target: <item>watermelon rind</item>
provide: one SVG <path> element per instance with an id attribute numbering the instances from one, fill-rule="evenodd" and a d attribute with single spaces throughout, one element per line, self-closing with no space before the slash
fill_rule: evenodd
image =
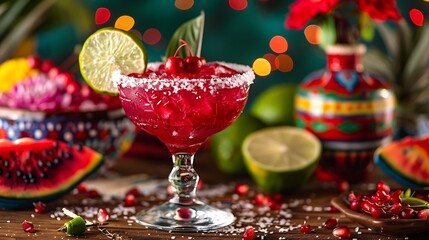
<path id="1" fill-rule="evenodd" d="M 396 170 L 395 170 L 390 166 L 382 155 L 383 154 L 376 153 L 374 156 L 374 161 L 377 166 L 387 175 L 393 179 L 397 182 L 406 187 L 413 188 L 419 188 L 424 187 L 429 185 L 429 181 L 428 183 L 421 183 L 402 175 Z"/>

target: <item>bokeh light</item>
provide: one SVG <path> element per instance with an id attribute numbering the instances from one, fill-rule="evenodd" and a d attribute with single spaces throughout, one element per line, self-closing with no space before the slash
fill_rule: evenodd
<path id="1" fill-rule="evenodd" d="M 191 8 L 194 4 L 194 0 L 176 0 L 175 3 L 176 8 L 180 9 L 181 10 L 187 10 Z"/>
<path id="2" fill-rule="evenodd" d="M 233 9 L 238 11 L 245 10 L 243 9 L 247 8 L 248 3 L 247 0 L 229 0 L 229 6 Z"/>
<path id="3" fill-rule="evenodd" d="M 100 25 L 105 23 L 110 19 L 111 15 L 111 13 L 109 9 L 105 8 L 99 8 L 96 10 L 95 17 L 95 23 L 98 25 Z"/>
<path id="4" fill-rule="evenodd" d="M 275 62 L 277 69 L 282 72 L 290 72 L 293 68 L 293 61 L 291 57 L 289 55 L 285 54 L 281 54 L 276 57 Z"/>
<path id="5" fill-rule="evenodd" d="M 271 66 L 267 59 L 261 58 L 257 58 L 253 63 L 253 69 L 256 75 L 262 76 L 266 76 L 270 74 L 271 70 Z"/>
<path id="6" fill-rule="evenodd" d="M 306 38 L 309 43 L 315 45 L 320 44 L 321 41 L 322 31 L 321 27 L 320 27 L 316 25 L 308 25 L 304 30 L 304 34 Z"/>
<path id="7" fill-rule="evenodd" d="M 118 29 L 122 29 L 123 30 L 128 31 L 134 27 L 135 21 L 133 17 L 126 15 L 122 15 L 124 16 L 120 16 L 116 21 L 114 27 Z"/>
<path id="8" fill-rule="evenodd" d="M 273 71 L 277 70 L 277 67 L 275 63 L 276 55 L 275 55 L 271 53 L 268 53 L 264 55 L 263 58 L 267 60 L 270 63 L 271 67 L 271 71 Z"/>
<path id="9" fill-rule="evenodd" d="M 287 51 L 288 47 L 288 43 L 286 39 L 283 37 L 278 35 L 273 37 L 272 37 L 270 41 L 269 45 L 272 51 L 276 53 L 283 53 Z"/>
<path id="10" fill-rule="evenodd" d="M 157 44 L 161 39 L 161 34 L 159 30 L 155 28 L 148 28 L 143 34 L 142 38 L 143 42 L 148 43 L 146 44 L 152 45 Z"/>
<path id="11" fill-rule="evenodd" d="M 423 26 L 424 20 L 424 16 L 422 12 L 420 10 L 416 9 L 412 9 L 409 11 L 409 15 L 411 20 L 415 25 L 419 26 Z"/>
<path id="12" fill-rule="evenodd" d="M 138 39 L 143 40 L 143 38 L 141 32 L 136 29 L 131 29 L 130 32 L 135 35 Z"/>

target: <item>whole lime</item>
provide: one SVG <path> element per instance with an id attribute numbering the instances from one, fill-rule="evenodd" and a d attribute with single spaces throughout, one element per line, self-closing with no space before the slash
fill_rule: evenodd
<path id="1" fill-rule="evenodd" d="M 243 175 L 247 173 L 246 169 L 243 162 L 243 158 L 241 150 L 241 146 L 244 139 L 248 134 L 266 126 L 258 119 L 246 112 L 243 112 L 234 123 L 224 130 L 216 134 L 211 137 L 211 152 L 218 166 L 221 171 L 230 175 Z"/>
<path id="2" fill-rule="evenodd" d="M 294 125 L 294 99 L 297 88 L 297 85 L 291 84 L 279 84 L 269 88 L 261 93 L 255 100 L 250 108 L 250 112 L 255 116 L 260 119 L 266 124 L 270 126 L 285 125 Z"/>

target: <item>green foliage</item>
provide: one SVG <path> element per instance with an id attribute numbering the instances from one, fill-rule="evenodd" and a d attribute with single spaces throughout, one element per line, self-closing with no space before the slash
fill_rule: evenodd
<path id="1" fill-rule="evenodd" d="M 0 0 L 0 61 L 3 61 L 11 57 L 12 54 L 23 40 L 32 34 L 42 29 L 65 22 L 71 22 L 82 32 L 89 32 L 90 20 L 89 14 L 85 8 L 77 2 L 73 0 L 38 0 L 34 1 L 28 0 Z"/>
<path id="2" fill-rule="evenodd" d="M 375 25 L 385 45 L 386 49 L 385 53 L 377 49 L 373 49 L 368 52 L 365 57 L 365 66 L 368 71 L 377 73 L 381 75 L 392 84 L 395 93 L 401 110 L 400 115 L 407 116 L 421 114 L 429 114 L 429 54 L 426 53 L 429 48 L 429 25 L 425 23 L 423 27 L 409 26 L 406 21 L 401 21 L 392 26 L 380 23 Z"/>
<path id="3" fill-rule="evenodd" d="M 166 51 L 166 57 L 173 56 L 176 51 L 181 44 L 180 39 L 182 39 L 188 43 L 191 49 L 194 56 L 200 56 L 201 52 L 202 43 L 204 26 L 204 12 L 200 12 L 202 13 L 197 17 L 188 21 L 183 24 L 176 30 L 171 38 Z M 182 50 L 178 52 L 178 56 L 183 58 L 189 55 L 187 51 Z"/>

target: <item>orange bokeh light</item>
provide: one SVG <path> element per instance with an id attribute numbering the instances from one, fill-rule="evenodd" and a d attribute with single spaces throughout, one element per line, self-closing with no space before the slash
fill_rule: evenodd
<path id="1" fill-rule="evenodd" d="M 273 71 L 277 70 L 277 67 L 275 63 L 276 55 L 275 55 L 271 53 L 268 53 L 264 55 L 263 58 L 267 60 L 270 63 L 271 67 L 271 71 Z"/>
<path id="2" fill-rule="evenodd" d="M 247 8 L 248 3 L 247 0 L 229 0 L 229 6 L 233 9 L 238 11 L 245 10 L 243 9 Z"/>
<path id="3" fill-rule="evenodd" d="M 283 53 L 287 51 L 288 47 L 288 43 L 286 39 L 282 36 L 277 35 L 272 38 L 271 39 L 269 45 L 272 51 L 276 53 Z"/>
<path id="4" fill-rule="evenodd" d="M 161 34 L 159 30 L 154 28 L 148 28 L 143 34 L 142 38 L 144 42 L 150 45 L 153 45 L 158 43 L 161 39 Z"/>
<path id="5" fill-rule="evenodd" d="M 277 56 L 275 60 L 275 64 L 278 70 L 282 72 L 290 72 L 293 68 L 293 61 L 291 57 L 289 55 L 285 54 L 281 54 Z"/>
<path id="6" fill-rule="evenodd" d="M 322 31 L 321 27 L 320 27 L 316 25 L 310 25 L 306 27 L 304 31 L 304 34 L 308 42 L 315 45 L 320 44 Z"/>
<path id="7" fill-rule="evenodd" d="M 124 16 L 120 16 L 116 21 L 114 27 L 118 29 L 122 29 L 123 30 L 128 31 L 134 27 L 135 21 L 133 17 L 126 15 L 122 15 Z"/>
<path id="8" fill-rule="evenodd" d="M 176 0 L 175 3 L 175 5 L 178 9 L 183 10 L 187 10 L 191 8 L 194 4 L 194 0 Z"/>

